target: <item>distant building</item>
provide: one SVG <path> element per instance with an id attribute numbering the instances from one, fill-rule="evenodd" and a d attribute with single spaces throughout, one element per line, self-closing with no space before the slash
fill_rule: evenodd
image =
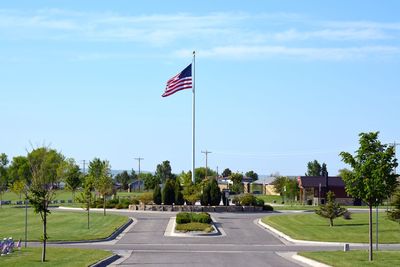
<path id="1" fill-rule="evenodd" d="M 345 192 L 345 186 L 344 182 L 341 177 L 317 176 L 298 176 L 298 183 L 300 190 L 300 202 L 305 204 L 314 205 L 324 204 L 326 200 L 326 193 L 331 190 L 335 195 L 336 201 L 342 204 L 352 205 L 355 204 L 353 198 Z"/>
<path id="2" fill-rule="evenodd" d="M 142 180 L 135 180 L 135 181 L 129 184 L 128 191 L 131 192 L 137 191 L 144 190 L 144 181 Z"/>

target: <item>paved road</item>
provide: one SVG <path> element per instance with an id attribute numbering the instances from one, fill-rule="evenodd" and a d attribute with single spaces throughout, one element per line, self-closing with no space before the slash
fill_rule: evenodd
<path id="1" fill-rule="evenodd" d="M 239 266 L 300 266 L 288 257 L 283 257 L 277 254 L 307 250 L 330 250 L 339 248 L 330 246 L 322 247 L 289 244 L 281 240 L 255 223 L 258 218 L 271 214 L 252 213 L 248 214 L 238 213 L 212 213 L 219 227 L 223 229 L 226 235 L 214 237 L 174 237 L 164 236 L 169 220 L 176 213 L 126 212 L 121 214 L 134 217 L 137 221 L 122 238 L 115 242 L 106 242 L 83 244 L 71 244 L 67 246 L 86 248 L 95 248 L 112 250 L 120 254 L 125 254 L 124 259 L 117 262 L 118 266 L 228 266 L 232 267 Z M 65 244 L 55 246 L 66 246 Z"/>

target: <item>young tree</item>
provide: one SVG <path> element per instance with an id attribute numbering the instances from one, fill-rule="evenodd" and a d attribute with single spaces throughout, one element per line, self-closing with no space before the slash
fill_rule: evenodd
<path id="1" fill-rule="evenodd" d="M 66 160 L 60 165 L 60 166 L 58 170 L 58 174 L 61 179 L 65 182 L 66 186 L 66 188 L 72 192 L 72 198 L 74 202 L 75 200 L 75 194 L 76 190 L 80 187 L 82 183 L 81 178 L 81 174 L 79 166 L 76 164 L 74 159 L 70 158 Z"/>
<path id="2" fill-rule="evenodd" d="M 192 172 L 190 171 L 186 172 L 182 171 L 178 176 L 178 178 L 179 182 L 185 186 L 187 186 L 191 184 L 192 182 L 192 178 L 191 176 Z"/>
<path id="3" fill-rule="evenodd" d="M 113 182 L 111 174 L 111 168 L 108 161 L 102 161 L 98 158 L 95 158 L 94 160 L 89 163 L 89 169 L 88 174 L 93 177 L 94 185 L 94 187 L 103 199 L 103 214 L 105 217 L 106 213 L 106 197 L 112 193 L 113 187 Z"/>
<path id="4" fill-rule="evenodd" d="M 185 187 L 183 191 L 183 195 L 184 199 L 188 205 L 193 205 L 201 198 L 199 185 L 191 183 L 191 184 Z"/>
<path id="5" fill-rule="evenodd" d="M 7 169 L 7 166 L 9 162 L 6 154 L 5 153 L 1 153 L 3 154 L 0 154 L 0 207 L 2 207 L 2 198 L 3 194 L 7 189 L 7 188 L 9 181 Z"/>
<path id="6" fill-rule="evenodd" d="M 372 232 L 372 207 L 379 204 L 394 192 L 397 185 L 397 176 L 393 172 L 394 168 L 398 165 L 396 160 L 393 146 L 388 146 L 381 143 L 378 139 L 379 132 L 371 132 L 369 133 L 360 133 L 359 148 L 354 156 L 347 152 L 341 152 L 340 155 L 345 163 L 350 165 L 353 169 L 352 172 L 348 172 L 342 177 L 345 183 L 347 193 L 356 198 L 362 199 L 369 207 L 369 260 L 373 261 Z"/>
<path id="7" fill-rule="evenodd" d="M 229 177 L 232 173 L 232 171 L 228 168 L 226 168 L 222 173 L 222 175 L 225 179 L 225 177 Z"/>
<path id="8" fill-rule="evenodd" d="M 26 188 L 26 184 L 21 180 L 16 180 L 10 187 L 11 191 L 18 195 L 20 200 L 21 200 L 22 196 L 22 192 L 23 194 Z"/>
<path id="9" fill-rule="evenodd" d="M 94 181 L 92 176 L 86 175 L 83 178 L 82 184 L 83 186 L 83 190 L 79 196 L 77 198 L 78 203 L 82 203 L 87 212 L 87 229 L 90 229 L 90 207 L 92 203 L 92 192 L 94 189 Z"/>
<path id="10" fill-rule="evenodd" d="M 156 184 L 156 185 L 153 192 L 153 202 L 158 205 L 160 205 L 162 202 L 162 198 L 160 185 L 158 184 Z"/>
<path id="11" fill-rule="evenodd" d="M 329 191 L 327 194 L 327 201 L 325 205 L 319 205 L 319 208 L 314 212 L 319 215 L 325 218 L 329 218 L 330 227 L 334 226 L 333 225 L 333 220 L 338 217 L 342 216 L 346 211 L 346 209 L 341 207 L 340 206 L 335 200 L 335 196 L 333 192 Z"/>
<path id="12" fill-rule="evenodd" d="M 60 180 L 57 174 L 57 170 L 65 158 L 55 150 L 43 147 L 32 150 L 28 155 L 28 159 L 31 171 L 32 178 L 32 182 L 29 189 L 28 198 L 34 209 L 35 213 L 39 213 L 41 217 L 43 226 L 43 239 L 42 262 L 46 262 L 46 245 L 48 237 L 47 236 L 47 215 L 50 214 L 49 204 L 54 197 L 55 186 Z"/>
<path id="13" fill-rule="evenodd" d="M 251 171 L 246 172 L 245 175 L 247 177 L 251 178 L 253 182 L 254 181 L 258 180 L 258 174 L 255 172 L 251 170 Z"/>

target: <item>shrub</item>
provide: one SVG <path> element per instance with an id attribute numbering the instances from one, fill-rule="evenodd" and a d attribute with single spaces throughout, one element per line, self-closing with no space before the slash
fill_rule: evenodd
<path id="1" fill-rule="evenodd" d="M 200 201 L 202 206 L 206 206 L 210 205 L 210 192 L 211 188 L 209 183 L 207 183 L 205 187 L 204 186 Z"/>
<path id="2" fill-rule="evenodd" d="M 191 221 L 193 222 L 208 223 L 208 224 L 212 222 L 210 215 L 207 213 L 204 212 L 200 213 L 193 213 L 192 216 Z"/>
<path id="3" fill-rule="evenodd" d="M 243 206 L 248 206 L 255 205 L 256 203 L 256 197 L 254 195 L 250 194 L 244 194 L 244 195 L 240 197 L 240 204 Z"/>
<path id="4" fill-rule="evenodd" d="M 263 207 L 265 203 L 263 199 L 259 198 L 256 198 L 255 202 L 255 206 L 259 206 Z"/>
<path id="5" fill-rule="evenodd" d="M 162 202 L 161 192 L 161 188 L 160 188 L 159 184 L 156 184 L 156 185 L 153 192 L 153 202 L 158 205 L 160 205 Z"/>
<path id="6" fill-rule="evenodd" d="M 234 196 L 233 200 L 232 198 L 232 203 L 236 205 L 236 206 L 240 206 L 240 197 L 238 196 Z"/>
<path id="7" fill-rule="evenodd" d="M 263 210 L 266 211 L 273 211 L 273 207 L 270 205 L 267 204 L 263 206 Z"/>
<path id="8" fill-rule="evenodd" d="M 208 233 L 213 231 L 214 230 L 212 226 L 208 224 L 195 222 L 191 222 L 193 223 L 181 224 L 176 225 L 176 230 L 184 232 L 193 231 L 203 231 Z"/>
<path id="9" fill-rule="evenodd" d="M 173 204 L 175 200 L 174 187 L 174 181 L 171 179 L 167 179 L 164 185 L 164 187 L 162 191 L 162 196 L 163 204 L 166 205 L 171 205 Z"/>
<path id="10" fill-rule="evenodd" d="M 130 200 L 130 204 L 134 205 L 138 205 L 140 203 L 139 199 L 138 199 L 134 197 L 133 196 Z"/>
<path id="11" fill-rule="evenodd" d="M 209 183 L 210 183 L 210 203 L 208 203 L 212 206 L 219 206 L 221 201 L 221 191 L 216 180 L 217 179 L 211 179 Z"/>
<path id="12" fill-rule="evenodd" d="M 182 193 L 182 189 L 180 184 L 177 180 L 175 183 L 175 187 L 174 191 L 175 195 L 175 205 L 183 205 L 184 203 L 183 195 Z"/>
<path id="13" fill-rule="evenodd" d="M 123 209 L 123 205 L 120 203 L 119 203 L 115 205 L 115 208 L 118 209 Z"/>
<path id="14" fill-rule="evenodd" d="M 351 220 L 352 219 L 351 216 L 351 212 L 350 211 L 346 211 L 343 215 L 343 219 L 347 220 Z"/>
<path id="15" fill-rule="evenodd" d="M 150 192 L 145 192 L 147 193 L 143 193 L 140 197 L 141 198 L 139 198 L 142 204 L 146 205 L 152 203 L 153 198 L 153 194 Z"/>
<path id="16" fill-rule="evenodd" d="M 183 224 L 191 222 L 191 217 L 190 213 L 186 212 L 181 212 L 177 214 L 176 219 L 176 223 L 179 224 Z"/>

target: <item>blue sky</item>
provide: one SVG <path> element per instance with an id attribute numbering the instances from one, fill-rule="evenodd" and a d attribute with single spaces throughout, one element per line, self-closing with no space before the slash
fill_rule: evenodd
<path id="1" fill-rule="evenodd" d="M 379 130 L 382 142 L 400 141 L 398 117 L 400 94 L 400 25 L 398 1 L 249 1 L 161 1 L 9 1 L 0 5 L 0 103 L 1 111 L 0 151 L 12 156 L 24 154 L 32 146 L 47 144 L 78 160 L 108 159 L 114 169 L 138 169 L 134 157 L 143 156 L 142 169 L 153 170 L 162 160 L 170 160 L 174 172 L 191 169 L 191 92 L 187 89 L 167 98 L 161 97 L 167 80 L 191 62 L 191 51 L 196 50 L 197 166 L 204 166 L 205 160 L 201 150 L 210 150 L 208 166 L 221 170 L 227 167 L 235 171 L 253 170 L 263 175 L 278 172 L 285 175 L 302 175 L 306 170 L 306 162 L 316 159 L 327 164 L 331 175 L 344 166 L 338 155 L 340 151 L 353 151 L 357 148 L 359 132 Z"/>

